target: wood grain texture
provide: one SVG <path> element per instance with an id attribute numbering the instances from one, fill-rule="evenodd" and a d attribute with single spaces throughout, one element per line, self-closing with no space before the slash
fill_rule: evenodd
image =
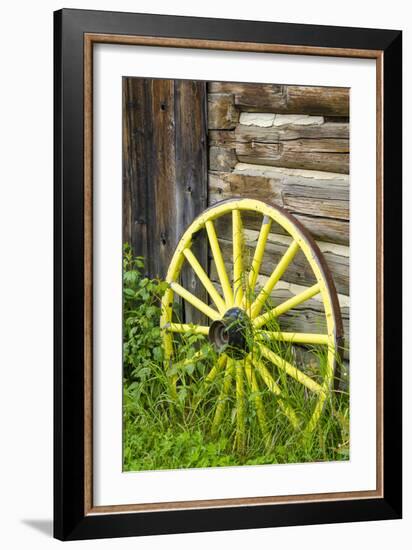
<path id="1" fill-rule="evenodd" d="M 335 219 L 349 220 L 349 180 L 336 174 L 333 178 L 325 173 L 324 177 L 320 174 L 316 177 L 310 177 L 307 172 L 303 174 L 298 172 L 279 171 L 259 172 L 252 170 L 235 170 L 229 174 L 216 171 L 209 173 L 210 196 L 219 195 L 246 196 L 247 193 L 250 198 L 271 202 L 287 209 L 294 213 L 313 215 L 320 217 L 327 217 Z"/>
<path id="2" fill-rule="evenodd" d="M 230 147 L 225 147 L 211 146 L 209 149 L 209 169 L 212 171 L 217 171 L 231 173 L 234 168 L 238 162 L 235 149 Z"/>
<path id="3" fill-rule="evenodd" d="M 256 126 L 236 125 L 236 153 L 239 161 L 257 164 L 314 170 L 320 170 L 341 173 L 349 173 L 349 124 L 326 123 L 318 126 L 309 126 L 289 124 L 285 126 L 264 128 Z"/>
<path id="4" fill-rule="evenodd" d="M 221 200 L 238 196 L 245 196 L 275 204 L 283 207 L 295 215 L 309 230 L 316 240 L 334 242 L 340 244 L 349 244 L 349 183 L 346 176 L 327 177 L 311 178 L 296 174 L 292 174 L 282 171 L 277 172 L 273 171 L 266 175 L 258 175 L 252 170 L 228 172 L 209 172 L 209 203 L 212 204 Z M 260 218 L 248 216 L 250 227 L 258 229 L 260 225 Z"/>
<path id="5" fill-rule="evenodd" d="M 179 239 L 192 220 L 207 207 L 206 85 L 202 82 L 175 80 L 123 78 L 123 242 L 130 242 L 136 255 L 145 257 L 147 276 L 165 278 L 172 255 Z M 200 283 L 185 269 L 181 276 L 192 292 L 202 298 L 206 294 Z M 199 243 L 193 246 L 199 260 L 206 266 L 207 254 L 205 244 Z M 187 318 L 193 320 L 194 313 L 187 311 Z"/>
<path id="6" fill-rule="evenodd" d="M 168 220 L 169 225 L 177 224 L 177 241 L 189 225 L 207 206 L 207 131 L 206 84 L 201 81 L 175 81 L 175 162 L 176 184 L 176 212 L 175 217 Z M 207 300 L 207 293 L 199 280 L 186 265 L 182 267 L 181 277 L 183 286 L 195 295 L 205 301 Z M 205 240 L 199 239 L 193 239 L 192 250 L 203 267 L 207 269 L 207 244 Z M 184 320 L 188 323 L 194 323 L 205 324 L 205 316 L 186 303 L 184 309 Z"/>
<path id="7" fill-rule="evenodd" d="M 233 147 L 235 150 L 236 137 L 236 133 L 232 130 L 215 130 L 208 128 L 208 142 L 209 146 Z"/>
<path id="8" fill-rule="evenodd" d="M 300 214 L 293 212 L 294 217 L 303 224 L 317 241 L 330 242 L 345 245 L 349 245 L 349 240 L 350 234 L 348 221 L 308 215 Z M 261 219 L 250 213 L 245 213 L 244 217 L 249 227 L 258 230 L 261 225 Z M 209 202 L 212 205 L 221 200 L 232 198 L 234 196 L 229 194 L 226 195 L 219 191 L 215 194 L 211 192 L 209 196 Z M 282 228 L 278 226 L 277 231 L 281 234 L 286 234 Z M 252 196 L 251 198 L 257 198 Z"/>
<path id="9" fill-rule="evenodd" d="M 238 124 L 235 129 L 236 141 L 241 142 L 248 142 L 255 141 L 263 143 L 274 143 L 282 141 L 301 140 L 335 139 L 340 140 L 349 140 L 349 123 L 344 123 L 326 122 L 322 124 L 307 125 L 290 123 L 284 125 L 278 126 L 263 127 L 254 125 L 248 125 Z"/>
<path id="10" fill-rule="evenodd" d="M 150 143 L 151 125 L 148 115 L 150 111 L 150 97 L 148 93 L 148 82 L 144 79 L 123 79 L 123 209 L 123 242 L 129 242 L 137 255 L 148 257 L 147 239 L 148 215 L 148 176 L 147 171 L 148 163 L 139 162 L 140 158 L 145 158 L 149 155 L 148 147 Z"/>
<path id="11" fill-rule="evenodd" d="M 210 93 L 233 93 L 235 97 L 235 103 L 241 110 L 249 112 L 267 112 L 297 114 L 305 114 L 331 116 L 349 116 L 349 88 L 293 86 L 287 86 L 276 84 L 262 84 L 219 82 L 211 82 L 209 88 Z"/>
<path id="12" fill-rule="evenodd" d="M 220 93 L 218 94 L 208 94 L 208 128 L 216 130 L 223 129 L 234 129 L 239 119 L 239 112 L 235 105 L 234 95 L 230 93 Z"/>
<path id="13" fill-rule="evenodd" d="M 149 170 L 147 182 L 150 222 L 148 226 L 148 252 L 147 261 L 150 268 L 150 275 L 164 278 L 175 246 L 181 231 L 181 222 L 177 218 L 178 205 L 176 200 L 178 196 L 176 172 L 176 144 L 174 106 L 174 82 L 169 80 L 151 80 L 149 84 L 151 107 L 149 114 L 152 126 L 152 133 L 145 136 L 150 145 L 148 155 L 137 160 L 142 164 L 147 162 Z M 177 220 L 174 224 L 170 223 L 171 220 Z"/>

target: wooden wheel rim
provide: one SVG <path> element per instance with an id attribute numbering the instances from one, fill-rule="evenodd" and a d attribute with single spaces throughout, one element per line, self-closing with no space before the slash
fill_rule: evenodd
<path id="1" fill-rule="evenodd" d="M 290 214 L 282 208 L 252 199 L 240 198 L 225 200 L 215 204 L 207 209 L 193 221 L 181 238 L 172 257 L 166 277 L 166 282 L 170 285 L 163 296 L 161 322 L 165 358 L 168 366 L 173 356 L 172 333 L 177 332 L 195 331 L 204 335 L 208 334 L 208 327 L 204 326 L 177 324 L 172 322 L 172 306 L 175 293 L 201 311 L 212 320 L 221 320 L 225 312 L 233 306 L 245 306 L 245 297 L 242 292 L 239 276 L 243 275 L 242 254 L 238 253 L 243 233 L 241 213 L 246 211 L 259 213 L 263 218 L 255 253 L 262 239 L 263 250 L 257 262 L 257 269 L 253 270 L 255 255 L 247 278 L 255 286 L 270 229 L 273 222 L 281 226 L 292 239 L 292 243 L 275 268 L 268 281 L 275 282 L 264 295 L 260 292 L 249 310 L 254 327 L 260 330 L 264 323 L 267 313 L 259 315 L 261 307 L 299 250 L 303 252 L 317 281 L 315 285 L 277 307 L 272 312 L 288 302 L 295 302 L 287 311 L 317 294 L 321 295 L 326 320 L 327 334 L 319 335 L 296 333 L 290 341 L 297 343 L 309 343 L 327 345 L 327 367 L 322 384 L 310 383 L 311 379 L 261 344 L 257 344 L 263 357 L 319 395 L 306 431 L 311 431 L 315 428 L 331 390 L 334 379 L 338 370 L 343 342 L 343 327 L 337 294 L 330 271 L 319 248 L 307 230 Z M 206 229 L 224 296 L 220 295 L 190 250 L 193 237 L 197 232 Z M 222 257 L 213 222 L 222 216 L 232 213 L 233 249 L 233 280 L 231 284 Z M 208 292 L 214 307 L 207 305 L 177 283 L 183 264 L 188 261 Z M 245 362 L 245 374 L 252 388 L 254 380 L 249 358 Z M 279 395 L 279 389 L 273 380 L 265 383 L 275 395 Z M 234 363 L 229 357 L 226 366 L 227 373 L 233 371 Z M 292 410 L 288 416 L 294 426 L 299 425 Z M 314 337 L 314 342 L 305 342 L 306 337 Z M 237 393 L 242 382 L 237 380 Z M 279 268 L 280 275 L 274 273 Z M 293 333 L 280 333 L 284 336 Z M 257 303 L 260 295 L 262 299 Z"/>

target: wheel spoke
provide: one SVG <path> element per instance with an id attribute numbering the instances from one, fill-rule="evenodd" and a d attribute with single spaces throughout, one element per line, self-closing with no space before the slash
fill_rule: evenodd
<path id="1" fill-rule="evenodd" d="M 251 388 L 252 383 L 252 379 L 251 375 L 252 375 L 251 361 L 250 356 L 248 356 L 245 361 L 245 367 L 244 365 L 245 370 L 245 374 L 246 376 L 247 382 Z"/>
<path id="2" fill-rule="evenodd" d="M 232 212 L 232 222 L 233 244 L 233 285 L 234 301 L 236 305 L 241 305 L 243 298 L 243 287 L 242 283 L 243 275 L 243 233 L 241 215 L 239 209 L 234 209 Z"/>
<path id="3" fill-rule="evenodd" d="M 262 379 L 270 391 L 279 397 L 278 403 L 283 412 L 287 417 L 295 428 L 299 427 L 299 422 L 297 417 L 295 413 L 291 407 L 286 403 L 282 399 L 281 394 L 281 390 L 279 386 L 275 381 L 264 364 L 260 361 L 254 360 L 253 364 L 255 368 L 259 373 Z"/>
<path id="4" fill-rule="evenodd" d="M 183 360 L 176 363 L 174 364 L 177 366 L 181 368 L 183 368 L 195 362 L 200 361 L 207 356 L 204 352 L 198 351 L 192 355 L 192 357 Z"/>
<path id="5" fill-rule="evenodd" d="M 163 328 L 167 329 L 171 332 L 178 333 L 187 333 L 202 334 L 207 336 L 209 332 L 209 327 L 207 326 L 196 325 L 176 323 L 167 323 Z"/>
<path id="6" fill-rule="evenodd" d="M 220 319 L 220 314 L 215 310 L 210 307 L 201 300 L 177 283 L 173 282 L 169 284 L 173 291 L 200 311 L 206 315 L 213 320 Z"/>
<path id="7" fill-rule="evenodd" d="M 299 249 L 299 244 L 295 241 L 293 241 L 279 262 L 251 307 L 251 318 L 254 319 L 260 312 L 265 302 L 270 295 L 273 289 L 295 256 Z"/>
<path id="8" fill-rule="evenodd" d="M 306 290 L 287 300 L 281 304 L 267 312 L 257 317 L 253 321 L 253 325 L 255 329 L 260 328 L 270 320 L 279 316 L 307 300 L 311 298 L 320 292 L 320 286 L 318 283 L 310 287 Z"/>
<path id="9" fill-rule="evenodd" d="M 309 432 L 313 431 L 322 413 L 326 398 L 330 390 L 331 385 L 333 381 L 333 363 L 335 359 L 335 350 L 329 347 L 328 356 L 328 368 L 324 378 L 323 385 L 323 393 L 320 395 L 311 418 L 306 428 L 306 431 Z"/>
<path id="10" fill-rule="evenodd" d="M 236 390 L 236 437 L 237 447 L 240 452 L 244 451 L 245 439 L 246 415 L 245 404 L 244 379 L 244 373 L 243 364 L 241 361 L 237 361 L 234 366 L 235 370 Z"/>
<path id="11" fill-rule="evenodd" d="M 225 355 L 221 355 L 218 360 L 217 362 L 210 371 L 206 377 L 205 380 L 210 383 L 214 381 L 216 377 L 226 365 L 227 360 L 227 356 Z"/>
<path id="12" fill-rule="evenodd" d="M 262 330 L 258 331 L 257 335 L 261 335 L 270 340 L 288 342 L 302 344 L 324 345 L 328 345 L 329 341 L 329 338 L 327 334 L 304 333 L 282 332 L 266 331 Z"/>
<path id="13" fill-rule="evenodd" d="M 313 392 L 321 394 L 321 393 L 325 393 L 323 387 L 313 380 L 308 376 L 297 368 L 282 358 L 262 344 L 258 344 L 259 350 L 260 348 L 262 354 L 266 359 L 274 364 L 279 368 L 283 370 L 290 376 Z"/>
<path id="14" fill-rule="evenodd" d="M 209 384 L 213 383 L 217 375 L 225 368 L 227 360 L 227 356 L 222 354 L 219 358 L 217 362 L 208 373 L 205 378 L 205 382 Z M 196 410 L 201 400 L 205 395 L 205 388 L 203 388 L 194 401 L 193 408 Z"/>
<path id="15" fill-rule="evenodd" d="M 277 396 L 281 395 L 281 390 L 278 384 L 277 384 L 268 370 L 262 362 L 255 359 L 252 362 L 254 367 L 259 373 L 262 379 L 270 391 Z"/>
<path id="16" fill-rule="evenodd" d="M 318 422 L 324 406 L 327 395 L 325 391 L 319 398 L 316 404 L 314 411 L 308 424 L 305 431 L 310 433 L 311 432 L 312 432 Z"/>
<path id="17" fill-rule="evenodd" d="M 249 274 L 248 283 L 248 289 L 251 295 L 253 295 L 262 262 L 266 244 L 267 240 L 271 227 L 272 221 L 269 217 L 265 215 L 263 219 L 261 227 L 250 270 Z"/>
<path id="18" fill-rule="evenodd" d="M 226 305 L 227 307 L 231 307 L 233 304 L 233 294 L 232 290 L 226 270 L 221 251 L 216 234 L 215 228 L 213 223 L 210 219 L 204 223 L 205 225 L 212 253 L 225 299 Z"/>
<path id="19" fill-rule="evenodd" d="M 172 309 L 171 305 L 173 300 L 173 293 L 172 288 L 168 287 L 165 292 L 162 302 L 161 311 L 160 325 L 161 327 L 171 322 L 172 313 Z M 164 364 L 166 369 L 169 360 L 172 355 L 173 351 L 173 343 L 171 334 L 167 331 L 162 331 L 162 336 L 165 360 Z"/>
<path id="20" fill-rule="evenodd" d="M 245 362 L 245 369 L 246 377 L 251 388 L 253 393 L 252 396 L 253 404 L 254 404 L 262 434 L 264 436 L 266 447 L 269 443 L 267 422 L 262 399 L 260 394 L 260 390 L 254 373 L 251 366 L 251 360 L 248 358 Z"/>
<path id="21" fill-rule="evenodd" d="M 201 265 L 195 256 L 189 248 L 182 250 L 185 257 L 191 266 L 206 290 L 209 294 L 221 314 L 225 313 L 226 307 L 224 301 L 219 294 L 211 281 Z"/>
<path id="22" fill-rule="evenodd" d="M 225 376 L 223 382 L 222 388 L 219 396 L 213 421 L 212 426 L 212 434 L 216 434 L 217 431 L 221 423 L 224 413 L 226 407 L 226 403 L 228 398 L 228 394 L 232 383 L 232 375 L 233 365 L 232 360 L 228 359 L 226 365 L 225 372 Z"/>

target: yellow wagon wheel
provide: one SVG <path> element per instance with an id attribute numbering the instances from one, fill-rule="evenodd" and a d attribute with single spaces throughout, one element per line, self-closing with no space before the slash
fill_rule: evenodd
<path id="1" fill-rule="evenodd" d="M 330 272 L 318 247 L 304 227 L 292 216 L 282 208 L 251 199 L 231 199 L 215 204 L 197 217 L 184 233 L 171 260 L 166 279 L 169 284 L 162 301 L 161 324 L 166 365 L 173 364 L 175 337 L 179 334 L 196 333 L 208 336 L 219 354 L 216 364 L 206 376 L 207 381 L 214 379 L 219 371 L 223 373 L 220 395 L 216 400 L 213 429 L 217 429 L 224 416 L 228 395 L 233 389 L 236 403 L 236 437 L 239 448 L 243 446 L 245 431 L 245 394 L 250 391 L 262 433 L 267 436 L 267 425 L 264 405 L 259 388 L 263 386 L 277 401 L 281 410 L 294 428 L 300 427 L 310 432 L 315 428 L 331 390 L 342 345 L 343 331 L 338 299 Z M 314 275 L 315 284 L 275 307 L 270 305 L 270 295 L 298 252 L 302 251 Z M 280 329 L 282 316 L 316 295 L 320 296 L 324 308 L 326 332 L 322 333 L 285 332 Z M 305 345 L 316 353 L 317 348 L 322 349 L 327 361 L 322 373 L 308 374 L 273 349 L 272 342 Z M 255 290 L 270 230 L 276 223 L 292 238 L 288 248 L 261 289 Z M 299 416 L 287 400 L 281 399 L 285 392 L 279 379 L 293 381 L 315 396 L 315 404 L 307 426 L 300 426 Z M 202 230 L 206 233 L 220 283 L 221 293 L 216 287 L 191 250 L 193 240 Z M 233 269 L 229 270 L 224 262 L 216 231 L 215 221 L 225 215 L 232 215 Z M 246 265 L 242 217 L 250 213 L 261 215 L 261 227 L 251 261 Z M 173 303 L 176 295 L 204 314 L 210 323 L 200 326 L 176 322 L 173 316 Z M 189 264 L 205 288 L 210 299 L 208 303 L 198 298 L 179 283 L 181 270 L 185 263 Z M 280 324 L 273 330 L 273 320 Z M 176 375 L 173 379 L 174 388 L 178 380 Z"/>

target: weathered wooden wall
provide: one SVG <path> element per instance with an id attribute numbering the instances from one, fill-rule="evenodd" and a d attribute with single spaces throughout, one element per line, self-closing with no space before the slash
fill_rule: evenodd
<path id="1" fill-rule="evenodd" d="M 190 222 L 208 206 L 222 199 L 241 196 L 255 198 L 282 206 L 292 213 L 311 233 L 318 243 L 332 272 L 341 305 L 347 348 L 349 340 L 349 89 L 261 84 L 252 84 L 130 78 L 123 78 L 123 239 L 131 243 L 136 254 L 145 257 L 148 276 L 164 277 L 177 241 Z M 282 301 L 313 283 L 313 277 L 302 255 L 298 255 L 274 290 L 274 301 Z M 309 332 L 322 328 L 324 321 L 322 303 L 316 298 L 301 305 L 297 316 L 295 311 L 283 316 L 285 329 Z M 288 246 L 288 237 L 278 228 L 272 227 L 259 281 L 262 285 Z M 227 265 L 231 263 L 231 228 L 223 220 L 218 224 L 218 233 Z M 214 263 L 208 256 L 206 239 L 195 243 L 195 254 L 217 283 Z M 261 221 L 249 215 L 244 221 L 247 246 L 252 250 L 256 242 Z M 207 301 L 204 289 L 192 271 L 188 269 L 183 272 L 183 284 L 195 294 Z M 183 317 L 187 322 L 203 320 L 187 307 Z"/>
<path id="2" fill-rule="evenodd" d="M 346 347 L 349 347 L 349 89 L 290 86 L 283 85 L 210 82 L 208 86 L 209 190 L 208 197 L 209 205 L 226 198 L 243 196 L 258 199 L 284 207 L 303 223 L 316 240 L 331 270 L 338 294 L 344 323 Z M 282 301 L 313 283 L 313 276 L 303 256 L 299 254 L 283 276 L 273 294 L 275 302 Z M 319 299 L 313 299 L 299 306 L 299 316 L 294 310 L 281 319 L 287 329 L 309 332 L 324 325 L 323 306 Z M 288 245 L 289 238 L 278 228 L 272 228 L 260 276 L 260 283 L 264 283 Z M 222 220 L 218 228 L 223 253 L 229 265 L 231 261 L 231 228 Z M 250 215 L 245 221 L 246 245 L 252 249 L 256 242 L 261 221 Z M 213 261 L 211 271 L 213 279 L 218 282 Z"/>
<path id="3" fill-rule="evenodd" d="M 131 78 L 125 77 L 123 81 L 123 241 L 131 244 L 135 254 L 145 258 L 147 275 L 164 278 L 177 242 L 186 228 L 207 206 L 207 142 L 206 83 L 196 81 Z M 183 274 L 184 285 L 195 294 L 206 299 L 204 288 L 191 271 L 185 270 Z M 193 245 L 196 255 L 203 264 L 207 264 L 207 247 L 205 242 L 199 241 Z M 182 313 L 187 322 L 196 321 L 196 313 L 191 310 Z"/>

